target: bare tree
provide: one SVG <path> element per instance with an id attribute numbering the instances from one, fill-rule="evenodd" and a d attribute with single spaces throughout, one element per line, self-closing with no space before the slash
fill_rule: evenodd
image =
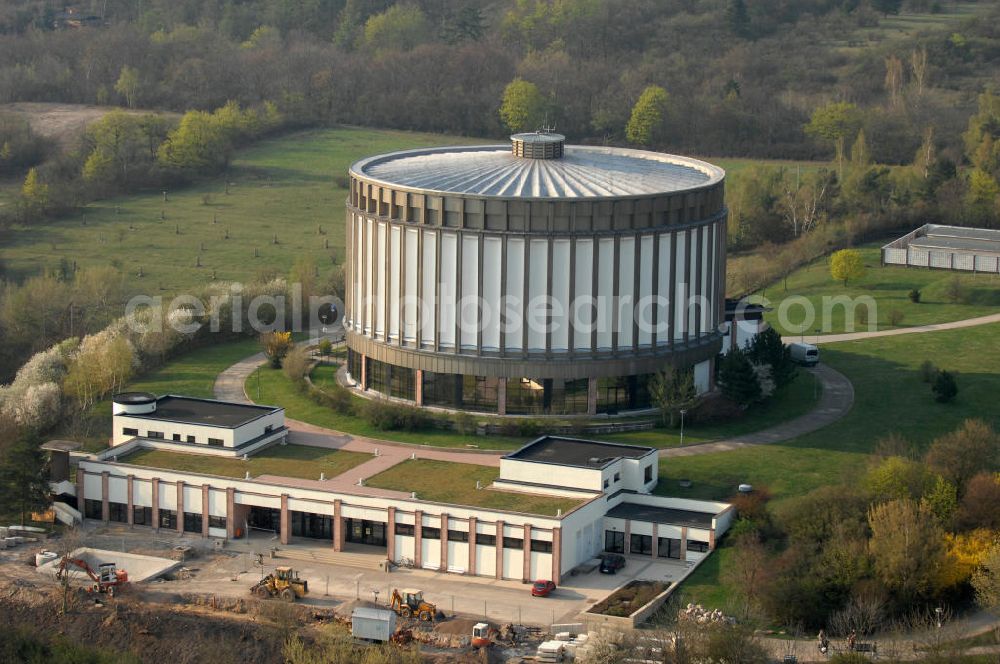
<path id="1" fill-rule="evenodd" d="M 918 97 L 923 95 L 926 83 L 927 67 L 927 51 L 925 46 L 921 48 L 912 50 L 910 61 L 913 78 L 913 83 L 915 92 Z"/>
<path id="2" fill-rule="evenodd" d="M 885 60 L 886 73 L 884 81 L 884 85 L 890 99 L 890 105 L 893 109 L 898 107 L 902 97 L 904 70 L 902 61 L 896 55 L 890 55 Z"/>

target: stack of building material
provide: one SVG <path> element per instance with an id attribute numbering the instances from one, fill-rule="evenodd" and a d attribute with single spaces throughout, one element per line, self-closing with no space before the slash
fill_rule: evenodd
<path id="1" fill-rule="evenodd" d="M 537 661 L 544 662 L 562 662 L 565 649 L 565 642 L 557 641 L 545 641 L 539 645 L 536 654 Z"/>

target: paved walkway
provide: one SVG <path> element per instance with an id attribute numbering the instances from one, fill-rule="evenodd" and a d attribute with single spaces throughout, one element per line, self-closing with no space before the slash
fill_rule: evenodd
<path id="1" fill-rule="evenodd" d="M 842 418 L 850 411 L 854 401 L 854 391 L 851 382 L 842 374 L 827 365 L 821 365 L 805 370 L 816 377 L 822 386 L 822 394 L 818 404 L 813 410 L 796 418 L 763 430 L 718 441 L 660 450 L 660 457 L 671 458 L 723 452 L 754 446 L 783 442 L 820 429 Z M 812 389 L 811 379 L 800 377 L 799 389 Z"/>
<path id="2" fill-rule="evenodd" d="M 931 332 L 972 327 L 1000 322 L 1000 313 L 984 316 L 945 323 L 871 332 L 863 332 L 813 336 L 810 343 L 817 344 L 824 344 L 910 334 Z M 794 340 L 794 336 L 790 336 L 789 340 Z M 807 334 L 806 338 L 810 338 Z"/>

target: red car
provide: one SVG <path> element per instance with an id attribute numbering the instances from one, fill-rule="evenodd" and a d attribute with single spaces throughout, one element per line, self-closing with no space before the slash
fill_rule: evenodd
<path id="1" fill-rule="evenodd" d="M 531 593 L 533 597 L 546 597 L 551 593 L 556 590 L 556 584 L 549 580 L 537 580 L 532 584 Z"/>

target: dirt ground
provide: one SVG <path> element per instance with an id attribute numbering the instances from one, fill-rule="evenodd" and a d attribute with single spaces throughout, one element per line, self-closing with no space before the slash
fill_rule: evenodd
<path id="1" fill-rule="evenodd" d="M 19 103 L 0 104 L 0 112 L 8 112 L 24 116 L 29 122 L 33 131 L 43 136 L 53 139 L 64 148 L 76 140 L 83 128 L 113 110 L 123 110 L 129 113 L 142 114 L 152 112 L 147 110 L 130 110 L 117 107 L 33 102 L 17 102 Z"/>

